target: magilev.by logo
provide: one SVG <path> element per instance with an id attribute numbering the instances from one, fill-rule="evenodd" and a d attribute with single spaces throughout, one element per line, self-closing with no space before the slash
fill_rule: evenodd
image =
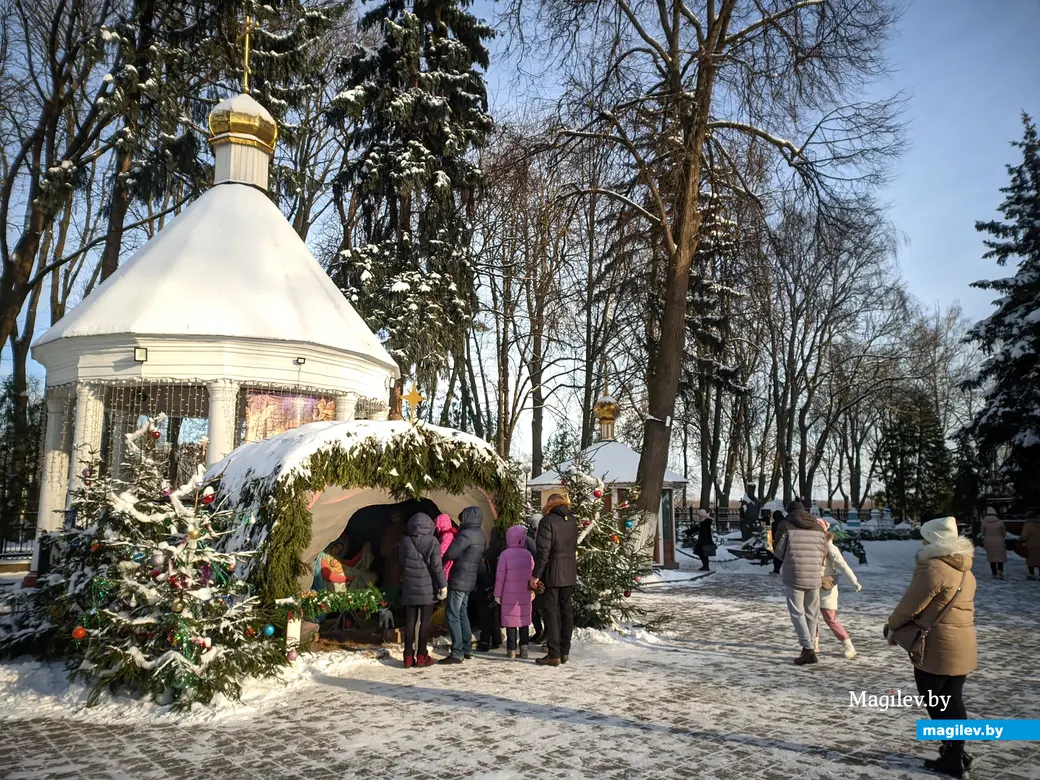
<path id="1" fill-rule="evenodd" d="M 850 691 L 850 707 L 861 707 L 884 711 L 893 708 L 931 707 L 945 710 L 951 698 L 949 695 L 937 695 L 930 691 L 927 696 L 920 694 L 903 694 L 902 689 L 892 689 L 886 694 L 870 694 L 865 691 Z"/>

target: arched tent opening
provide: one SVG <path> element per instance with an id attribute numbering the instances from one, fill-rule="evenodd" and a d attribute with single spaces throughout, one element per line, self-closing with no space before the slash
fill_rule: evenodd
<path id="1" fill-rule="evenodd" d="M 409 507 L 430 506 L 455 517 L 468 505 L 481 508 L 485 532 L 491 542 L 495 526 L 504 528 L 520 521 L 523 502 L 519 486 L 507 463 L 484 441 L 456 430 L 402 421 L 353 421 L 309 424 L 257 443 L 243 446 L 212 467 L 206 477 L 217 482 L 218 501 L 236 512 L 238 521 L 224 542 L 228 549 L 255 549 L 260 552 L 241 572 L 268 602 L 310 589 L 314 576 L 314 562 L 330 544 L 347 535 L 353 523 L 359 535 L 385 534 L 392 514 L 404 515 Z"/>

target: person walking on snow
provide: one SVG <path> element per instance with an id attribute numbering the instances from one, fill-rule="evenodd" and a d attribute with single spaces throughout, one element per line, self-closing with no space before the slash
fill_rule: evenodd
<path id="1" fill-rule="evenodd" d="M 937 704 L 926 706 L 930 718 L 941 720 L 966 720 L 967 713 L 963 698 L 963 689 L 967 675 L 977 668 L 977 642 L 974 621 L 974 601 L 977 583 L 971 570 L 975 548 L 970 540 L 960 537 L 955 518 L 945 517 L 926 521 L 920 528 L 924 546 L 918 553 L 911 581 L 901 600 L 889 617 L 884 631 L 889 644 L 895 645 L 899 629 L 910 628 L 911 638 L 926 630 L 927 636 L 920 656 L 911 656 L 918 693 Z M 925 761 L 924 767 L 959 779 L 971 765 L 973 759 L 966 754 L 964 740 L 951 740 L 940 743 L 939 759 Z"/>
<path id="2" fill-rule="evenodd" d="M 501 625 L 507 629 L 507 658 L 528 657 L 529 629 L 531 623 L 533 593 L 529 586 L 535 563 L 526 545 L 526 530 L 522 525 L 509 527 L 506 533 L 506 548 L 498 558 L 494 591 L 495 599 L 501 609 Z"/>
<path id="3" fill-rule="evenodd" d="M 401 539 L 398 549 L 398 557 L 402 572 L 402 601 L 405 607 L 404 648 L 404 668 L 430 666 L 433 662 L 427 651 L 431 620 L 436 603 L 447 597 L 447 584 L 438 550 L 438 543 L 434 534 L 435 526 L 433 521 L 427 514 L 417 513 L 408 520 L 406 535 Z M 419 621 L 418 640 L 416 644 L 416 622 Z"/>
<path id="4" fill-rule="evenodd" d="M 785 522 L 787 529 L 776 548 L 775 555 L 783 560 L 783 576 L 789 613 L 802 648 L 801 654 L 793 661 L 797 665 L 815 664 L 818 660 L 815 651 L 820 613 L 820 590 L 827 551 L 827 540 L 823 528 L 799 502 L 791 502 Z"/>
<path id="5" fill-rule="evenodd" d="M 1003 571 L 1007 558 L 1006 533 L 1006 527 L 996 514 L 996 510 L 992 507 L 988 507 L 982 521 L 982 527 L 985 550 L 993 578 L 1004 579 Z"/>
<path id="6" fill-rule="evenodd" d="M 837 546 L 833 542 L 833 534 L 826 532 L 827 551 L 821 587 L 820 610 L 823 619 L 834 635 L 843 644 L 845 657 L 849 659 L 855 658 L 857 654 L 849 634 L 837 618 L 838 601 L 838 593 L 837 576 L 839 572 L 846 577 L 858 593 L 863 588 Z M 815 651 L 819 653 L 819 638 L 817 634 Z"/>
<path id="7" fill-rule="evenodd" d="M 697 514 L 700 519 L 698 526 L 698 537 L 694 547 L 694 552 L 700 559 L 702 563 L 701 571 L 709 571 L 709 558 L 714 552 L 715 545 L 712 533 L 712 519 L 707 511 L 703 509 L 699 509 Z"/>
<path id="8" fill-rule="evenodd" d="M 446 616 L 452 640 L 451 654 L 437 663 L 444 664 L 459 664 L 472 656 L 472 632 L 468 612 L 468 603 L 470 594 L 476 586 L 479 567 L 488 542 L 482 529 L 482 512 L 477 506 L 470 506 L 460 512 L 458 532 L 443 557 L 443 563 L 453 562 L 448 583 L 448 588 Z"/>
<path id="9" fill-rule="evenodd" d="M 1028 571 L 1027 580 L 1037 580 L 1039 576 L 1033 572 L 1040 569 L 1040 514 L 1034 511 L 1028 511 L 1025 517 L 1025 522 L 1020 537 L 1020 543 L 1025 549 L 1025 554 Z"/>
<path id="10" fill-rule="evenodd" d="M 536 544 L 535 566 L 530 584 L 531 590 L 537 592 L 545 587 L 545 622 L 548 650 L 547 655 L 535 661 L 538 665 L 557 666 L 568 662 L 573 628 L 573 608 L 572 599 L 577 577 L 576 562 L 578 538 L 578 527 L 570 508 L 569 501 L 560 494 L 552 494 L 543 509 L 543 516 L 539 523 Z"/>

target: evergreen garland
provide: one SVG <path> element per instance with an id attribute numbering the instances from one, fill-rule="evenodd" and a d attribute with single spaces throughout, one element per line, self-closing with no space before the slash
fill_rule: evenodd
<path id="1" fill-rule="evenodd" d="M 297 595 L 299 578 L 311 570 L 301 557 L 311 541 L 311 516 L 307 506 L 310 494 L 333 486 L 342 488 L 367 487 L 386 489 L 397 501 L 420 500 L 428 490 L 437 489 L 458 495 L 477 487 L 491 499 L 497 511 L 496 524 L 503 529 L 522 520 L 524 503 L 513 469 L 488 446 L 480 446 L 447 430 L 421 423 L 413 426 L 403 422 L 379 422 L 378 426 L 398 426 L 401 432 L 388 438 L 361 428 L 358 433 L 346 432 L 342 439 L 310 456 L 284 480 L 265 475 L 256 477 L 240 497 L 224 496 L 224 500 L 235 501 L 244 521 L 237 533 L 228 537 L 227 550 L 239 546 L 259 550 L 247 573 L 250 581 L 267 603 Z"/>

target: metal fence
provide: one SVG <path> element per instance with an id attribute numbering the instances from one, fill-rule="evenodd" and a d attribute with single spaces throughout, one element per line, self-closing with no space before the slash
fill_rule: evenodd
<path id="1" fill-rule="evenodd" d="M 36 534 L 36 518 L 34 513 L 16 522 L 8 522 L 0 526 L 0 560 L 19 560 L 31 558 Z"/>

